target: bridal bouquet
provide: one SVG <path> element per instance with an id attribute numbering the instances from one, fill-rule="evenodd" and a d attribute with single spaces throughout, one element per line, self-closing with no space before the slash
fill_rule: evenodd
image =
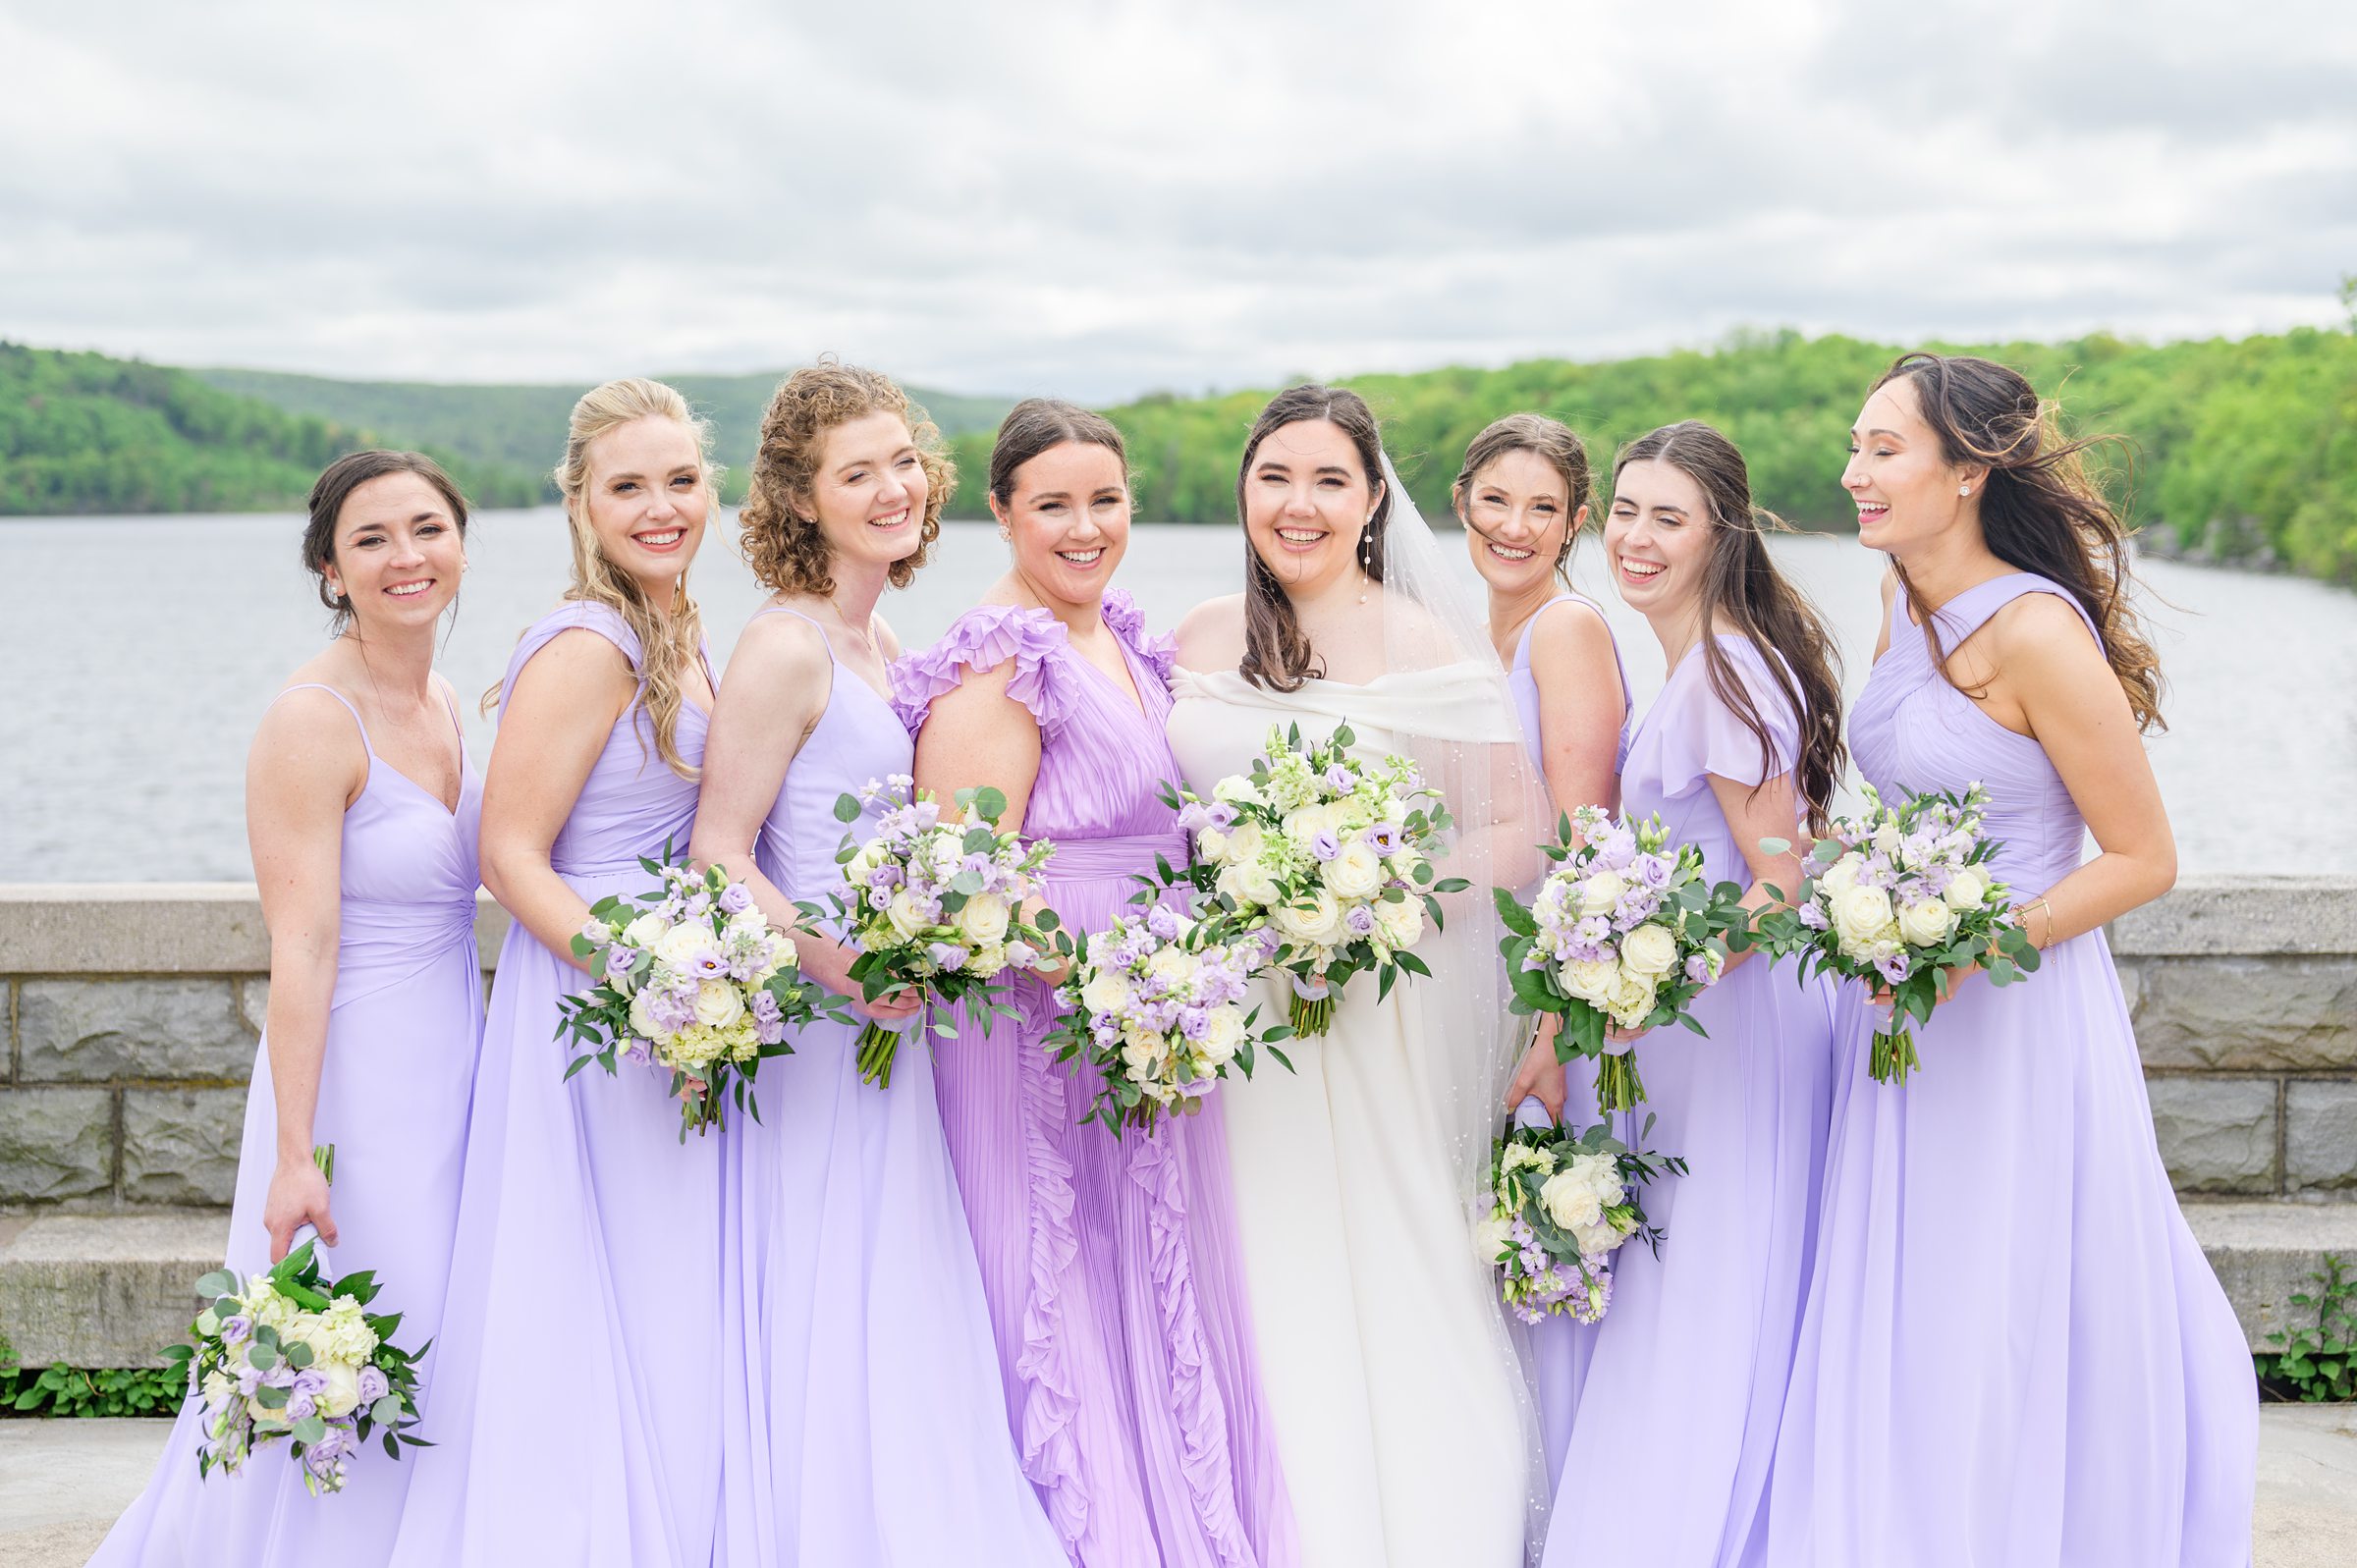
<path id="1" fill-rule="evenodd" d="M 1404 758 L 1392 755 L 1376 766 L 1348 754 L 1355 737 L 1345 723 L 1322 743 L 1305 743 L 1297 726 L 1268 731 L 1266 756 L 1255 760 L 1249 772 L 1220 779 L 1208 803 L 1183 787 L 1165 786 L 1164 799 L 1181 810 L 1180 825 L 1194 834 L 1196 861 L 1188 880 L 1215 898 L 1230 926 L 1272 930 L 1279 940 L 1271 961 L 1291 976 L 1290 1028 L 1295 1035 L 1322 1036 L 1331 1024 L 1335 990 L 1355 973 L 1372 969 L 1379 976 L 1379 997 L 1386 997 L 1401 972 L 1429 976 L 1429 968 L 1410 950 L 1423 934 L 1427 913 L 1437 927 L 1442 921 L 1437 895 L 1466 889 L 1463 879 L 1436 880 L 1432 862 L 1453 823 L 1445 804 Z"/>
<path id="2" fill-rule="evenodd" d="M 2001 846 L 1983 834 L 1987 794 L 1976 781 L 1961 797 L 1942 792 L 1914 794 L 1892 808 L 1867 785 L 1863 813 L 1836 821 L 1802 860 L 1803 883 L 1788 906 L 1760 917 L 1762 939 L 1777 953 L 1802 955 L 1801 975 L 1829 972 L 1869 981 L 1890 994 L 1889 1011 L 1872 1041 L 1870 1072 L 1877 1083 L 1904 1082 L 1918 1062 L 1909 1020 L 1928 1023 L 1939 999 L 1944 971 L 1981 967 L 2001 987 L 2038 968 L 2041 956 L 2017 921 L 2004 885 L 1995 882 L 1985 865 Z M 1772 839 L 1762 846 L 1781 854 L 1790 846 Z"/>
<path id="3" fill-rule="evenodd" d="M 1290 1069 L 1290 1063 L 1274 1043 L 1292 1033 L 1285 1024 L 1255 1033 L 1259 1009 L 1243 1010 L 1251 977 L 1267 960 L 1275 944 L 1262 933 L 1248 933 L 1231 942 L 1218 941 L 1213 928 L 1166 906 L 1155 905 L 1139 915 L 1122 915 L 1111 929 L 1090 935 L 1057 993 L 1067 1008 L 1043 1043 L 1062 1062 L 1083 1057 L 1097 1067 L 1105 1080 L 1087 1118 L 1099 1120 L 1117 1136 L 1128 1125 L 1151 1131 L 1162 1114 L 1192 1113 L 1232 1064 L 1249 1078 L 1260 1047 Z"/>
<path id="4" fill-rule="evenodd" d="M 615 1075 L 619 1057 L 671 1070 L 671 1093 L 683 1101 L 681 1140 L 720 1125 L 729 1102 L 760 1118 L 750 1086 L 761 1060 L 790 1053 L 785 1030 L 816 1016 L 809 988 L 799 983 L 789 937 L 771 928 L 748 890 L 714 867 L 698 873 L 682 866 L 643 858 L 640 863 L 660 885 L 633 901 L 611 895 L 598 901 L 571 946 L 602 978 L 589 992 L 562 1000 L 556 1034 L 590 1048 L 565 1069 L 568 1080 L 593 1061 Z"/>
<path id="5" fill-rule="evenodd" d="M 937 1007 L 929 1026 L 940 1035 L 955 1034 L 946 1009 L 966 1001 L 987 1031 L 993 1015 L 1012 1012 L 992 983 L 1006 973 L 1038 970 L 1071 947 L 1052 910 L 1043 908 L 1026 920 L 1020 906 L 1041 892 L 1040 872 L 1056 852 L 1054 843 L 997 830 L 1006 797 L 994 788 L 959 790 L 950 814 L 903 774 L 839 798 L 834 815 L 850 825 L 871 804 L 884 806 L 873 836 L 861 843 L 847 834 L 837 857 L 843 868 L 844 889 L 833 896 L 831 914 L 808 902 L 800 906 L 806 919 L 835 922 L 862 950 L 848 971 L 869 1000 L 906 985 L 931 994 Z M 860 1077 L 887 1088 L 901 1036 L 899 1030 L 871 1019 L 857 1039 Z"/>
<path id="6" fill-rule="evenodd" d="M 200 1476 L 240 1473 L 256 1448 L 284 1439 L 310 1495 L 341 1490 L 351 1456 L 376 1433 L 389 1457 L 399 1459 L 403 1446 L 430 1446 L 408 1431 L 417 1420 L 415 1362 L 425 1351 L 407 1352 L 392 1343 L 402 1316 L 366 1313 L 380 1288 L 369 1271 L 327 1281 L 307 1240 L 274 1267 L 242 1282 L 229 1269 L 206 1273 L 196 1284 L 196 1293 L 211 1300 L 192 1325 L 192 1344 L 173 1345 L 164 1357 L 188 1368 L 191 1397 L 202 1398 L 202 1431 L 197 1455 Z M 333 1145 L 313 1151 L 318 1167 L 333 1180 Z"/>
<path id="7" fill-rule="evenodd" d="M 1682 1160 L 1633 1152 L 1599 1124 L 1581 1133 L 1562 1126 L 1513 1126 L 1493 1145 L 1486 1214 L 1474 1226 L 1474 1249 L 1483 1264 L 1501 1269 L 1501 1299 L 1523 1323 L 1535 1325 L 1552 1313 L 1592 1324 L 1602 1319 L 1612 1302 L 1611 1255 L 1633 1236 L 1657 1252 L 1664 1233 L 1646 1220 L 1635 1189 L 1666 1171 L 1682 1175 L 1687 1169 Z"/>
<path id="8" fill-rule="evenodd" d="M 1699 1034 L 1707 1033 L 1689 1010 L 1692 1000 L 1721 976 L 1729 950 L 1747 946 L 1749 929 L 1738 887 L 1705 882 L 1702 853 L 1692 845 L 1671 846 L 1658 816 L 1630 824 L 1590 805 L 1564 819 L 1558 843 L 1544 849 L 1557 862 L 1527 908 L 1504 888 L 1493 894 L 1508 935 L 1501 945 L 1515 993 L 1514 1011 L 1560 1013 L 1559 1056 L 1575 1053 L 1598 1059 L 1597 1103 L 1601 1112 L 1630 1109 L 1645 1098 L 1632 1052 L 1608 1053 L 1608 1025 L 1634 1031 L 1677 1022 Z"/>

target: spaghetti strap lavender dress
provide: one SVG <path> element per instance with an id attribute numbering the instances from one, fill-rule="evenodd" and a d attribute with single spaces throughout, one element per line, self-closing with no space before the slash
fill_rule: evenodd
<path id="1" fill-rule="evenodd" d="M 917 1044 L 903 1052 L 888 1090 L 860 1081 L 853 1026 L 818 1019 L 791 1036 L 793 1054 L 764 1063 L 757 1080 L 761 1120 L 734 1113 L 721 1136 L 726 1192 L 723 1507 L 718 1564 L 748 1568 L 928 1568 L 958 1562 L 1060 1568 L 1066 1555 L 1015 1457 L 981 1281 L 936 1102 L 930 1053 Z M 820 718 L 793 760 L 754 849 L 762 874 L 791 897 L 821 902 L 840 886 L 838 797 L 910 768 L 911 740 L 886 699 L 832 654 L 832 683 Z M 872 832 L 872 812 L 849 831 Z"/>
<path id="2" fill-rule="evenodd" d="M 2054 946 L 2026 982 L 2002 989 L 1973 978 L 1915 1032 L 1922 1064 L 1904 1086 L 1875 1084 L 1867 1070 L 1873 1017 L 1850 989 L 1842 1009 L 1817 1258 L 1770 1493 L 1764 1560 L 1781 1565 L 1907 1563 L 1918 1568 L 2229 1568 L 2250 1562 L 2258 1426 L 2253 1363 L 2230 1306 L 2179 1212 L 2156 1140 L 2135 1040 L 2104 936 L 2097 930 Z M 1852 748 L 1863 775 L 1887 795 L 1986 784 L 1998 877 L 2030 901 L 2080 864 L 2086 825 L 2040 742 L 2001 727 L 1941 675 L 1900 594 L 1888 646 L 1851 713 Z M 1963 591 L 1937 613 L 1942 645 L 1952 650 L 2020 595 L 2066 592 L 2044 577 L 2011 572 Z"/>
<path id="3" fill-rule="evenodd" d="M 1653 1031 L 1637 1043 L 1648 1101 L 1632 1120 L 1656 1117 L 1649 1143 L 1690 1162 L 1687 1175 L 1667 1174 L 1644 1190 L 1646 1214 L 1668 1233 L 1658 1257 L 1637 1243 L 1616 1253 L 1612 1310 L 1594 1331 L 1594 1354 L 1576 1408 L 1544 1560 L 1552 1568 L 1587 1562 L 1643 1562 L 1651 1568 L 1715 1568 L 1737 1561 L 1763 1504 L 1808 1278 L 1830 1094 L 1834 986 L 1755 953 L 1701 995 L 1691 1008 L 1708 1037 L 1677 1028 Z M 1689 650 L 1636 727 L 1622 778 L 1623 808 L 1635 817 L 1658 813 L 1672 842 L 1695 844 L 1711 883 L 1751 884 L 1749 865 L 1709 783 L 1715 777 L 1746 787 L 1793 770 L 1801 726 L 1751 640 L 1725 633 L 1717 641 L 1771 735 L 1774 761 L 1712 684 L 1704 649 Z M 1611 1507 L 1592 1505 L 1598 1487 L 1610 1488 Z M 1781 835 L 1798 841 L 1797 820 Z"/>
<path id="4" fill-rule="evenodd" d="M 1027 976 L 1014 986 L 1020 1018 L 996 1020 L 989 1035 L 970 1022 L 935 1046 L 935 1075 L 946 1131 L 978 1254 L 1017 1453 L 1072 1561 L 1090 1568 L 1232 1568 L 1295 1562 L 1293 1526 L 1263 1397 L 1234 1226 L 1221 1098 L 1149 1137 L 1082 1123 L 1096 1085 L 1041 1049 L 1056 1006 L 1051 989 Z M 1102 613 L 1123 645 L 1137 702 L 1071 650 L 1063 624 L 1044 611 L 985 605 L 967 613 L 936 644 L 894 667 L 896 702 L 913 733 L 936 698 L 975 671 L 1014 662 L 1008 692 L 1039 721 L 1043 750 L 1023 828 L 1060 845 L 1047 874 L 1046 897 L 1076 937 L 1111 925 L 1161 854 L 1178 863 L 1188 846 L 1157 785 L 1179 777 L 1166 738 L 1170 641 L 1149 637 L 1127 593 L 1112 591 Z"/>
<path id="5" fill-rule="evenodd" d="M 517 923 L 503 945 L 486 1018 L 438 1370 L 421 1433 L 439 1445 L 420 1454 L 393 1561 L 417 1568 L 492 1568 L 526 1562 L 601 1568 L 704 1568 L 712 1554 L 719 1498 L 721 1309 L 719 1140 L 679 1134 L 679 1111 L 658 1069 L 625 1063 L 618 1079 L 592 1068 L 565 1081 L 569 1048 L 555 1039 L 559 1000 L 590 982 Z M 646 892 L 653 882 L 636 860 L 688 842 L 698 787 L 662 762 L 645 710 L 634 703 L 615 725 L 551 850 L 552 867 L 586 900 Z M 616 610 L 572 601 L 533 624 L 514 652 L 503 684 L 503 704 L 529 660 L 557 636 L 576 630 L 608 639 L 638 667 L 639 642 Z M 707 716 L 690 701 L 680 709 L 676 745 L 689 764 L 701 762 Z"/>
<path id="6" fill-rule="evenodd" d="M 1544 1450 L 1551 1486 L 1559 1482 L 1574 1414 L 1593 1354 L 1598 1325 L 1580 1324 L 1566 1316 L 1552 1316 L 1528 1330 Z M 1517 643 L 1507 682 L 1532 762 L 1545 775 L 1538 682 L 1530 662 L 1532 638 L 1539 621 L 1561 604 L 1575 603 L 1602 620 L 1602 610 L 1583 595 L 1566 591 L 1546 602 L 1532 617 Z M 1584 1125 L 1594 1122 L 1595 1063 L 1576 1057 L 1566 1065 L 1566 1119 Z M 1625 767 L 1636 721 L 1635 708 L 1617 639 L 1612 639 L 1624 715 L 1616 751 L 1616 776 Z M 1534 1097 L 1523 1102 L 1515 1119 L 1533 1125 L 1547 1125 L 1551 1117 Z"/>
<path id="7" fill-rule="evenodd" d="M 337 1172 L 330 1200 L 340 1244 L 317 1250 L 331 1275 L 372 1268 L 384 1283 L 375 1310 L 403 1313 L 402 1344 L 413 1349 L 437 1335 L 458 1205 L 470 1093 L 482 1027 L 481 979 L 473 933 L 481 779 L 466 763 L 456 811 L 369 750 L 367 781 L 344 814 L 339 867 L 338 952 L 313 1126 L 314 1141 L 337 1145 Z M 282 1444 L 254 1451 L 243 1473 L 198 1480 L 201 1401 L 190 1402 L 175 1423 L 152 1480 L 90 1560 L 107 1568 L 384 1563 L 421 1449 L 394 1462 L 372 1443 L 355 1454 L 340 1494 L 309 1497 Z M 257 1053 L 248 1095 L 226 1264 L 244 1277 L 270 1267 L 262 1213 L 276 1162 L 275 1107 L 266 1038 Z M 448 1379 L 434 1350 L 420 1362 L 420 1404 L 431 1413 Z"/>

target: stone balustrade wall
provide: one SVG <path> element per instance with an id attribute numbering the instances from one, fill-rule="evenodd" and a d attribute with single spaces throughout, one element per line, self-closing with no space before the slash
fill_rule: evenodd
<path id="1" fill-rule="evenodd" d="M 227 1204 L 232 1194 L 246 1089 L 267 1001 L 268 942 L 250 886 L 211 885 L 0 886 L 0 973 L 7 1026 L 0 1083 L 0 1211 L 99 1211 Z M 2357 878 L 2191 878 L 2164 899 L 2119 921 L 2110 933 L 2138 1032 L 2160 1144 L 2179 1191 L 2195 1197 L 2357 1200 Z M 506 914 L 484 898 L 476 931 L 486 972 L 508 926 Z M 1912 1093 L 1937 1093 L 1939 1062 L 1934 1055 Z"/>

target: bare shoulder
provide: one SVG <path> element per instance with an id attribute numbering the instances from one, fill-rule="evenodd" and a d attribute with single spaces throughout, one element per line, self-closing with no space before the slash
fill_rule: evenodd
<path id="1" fill-rule="evenodd" d="M 2110 671 L 2105 654 L 2073 604 L 2051 592 L 2024 593 L 2001 608 L 1991 620 L 1990 630 L 1995 653 L 2001 667 L 2032 679 L 2056 676 L 2078 679 L 2098 670 Z"/>
<path id="2" fill-rule="evenodd" d="M 888 663 L 899 658 L 904 651 L 902 642 L 895 630 L 880 613 L 871 619 L 871 625 L 878 652 Z"/>
<path id="3" fill-rule="evenodd" d="M 363 786 L 369 767 L 366 746 L 354 713 L 335 693 L 310 683 L 295 682 L 296 689 L 286 689 L 263 711 L 248 755 L 248 785 L 281 789 L 333 791 L 348 800 Z"/>
<path id="4" fill-rule="evenodd" d="M 724 683 L 743 667 L 749 675 L 765 678 L 808 676 L 830 662 L 824 633 L 817 624 L 797 614 L 758 614 L 746 622 L 729 661 Z"/>
<path id="5" fill-rule="evenodd" d="M 1601 611 L 1582 599 L 1565 599 L 1543 609 L 1535 620 L 1531 634 L 1532 660 L 1570 661 L 1584 665 L 1613 660 L 1617 643 Z"/>
<path id="6" fill-rule="evenodd" d="M 1239 593 L 1220 596 L 1200 603 L 1181 618 L 1175 633 L 1178 663 L 1187 668 L 1204 671 L 1233 668 L 1240 664 L 1244 651 L 1245 596 Z"/>
<path id="7" fill-rule="evenodd" d="M 1879 587 L 1881 603 L 1887 617 L 1895 602 L 1898 591 L 1898 576 L 1894 567 L 1887 567 L 1880 580 Z"/>

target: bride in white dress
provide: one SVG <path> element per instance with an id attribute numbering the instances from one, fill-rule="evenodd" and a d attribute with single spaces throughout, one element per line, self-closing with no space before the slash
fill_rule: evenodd
<path id="1" fill-rule="evenodd" d="M 1187 782 L 1202 794 L 1264 751 L 1269 726 L 1293 724 L 1319 739 L 1347 718 L 1363 755 L 1404 754 L 1445 796 L 1458 826 L 1442 873 L 1471 881 L 1415 949 L 1434 971 L 1378 1001 L 1371 976 L 1343 990 L 1328 1036 L 1286 1043 L 1295 1073 L 1271 1063 L 1223 1089 L 1238 1226 L 1266 1387 L 1308 1568 L 1507 1568 L 1524 1560 L 1547 1501 L 1528 1382 L 1468 1228 L 1519 1032 L 1508 1013 L 1490 887 L 1520 887 L 1537 875 L 1549 818 L 1485 624 L 1393 475 L 1366 404 L 1350 392 L 1304 385 L 1279 395 L 1256 421 L 1239 469 L 1238 505 L 1247 540 L 1246 592 L 1203 604 L 1180 625 L 1169 738 Z M 1263 1014 L 1282 1016 L 1287 999 L 1272 981 Z"/>

